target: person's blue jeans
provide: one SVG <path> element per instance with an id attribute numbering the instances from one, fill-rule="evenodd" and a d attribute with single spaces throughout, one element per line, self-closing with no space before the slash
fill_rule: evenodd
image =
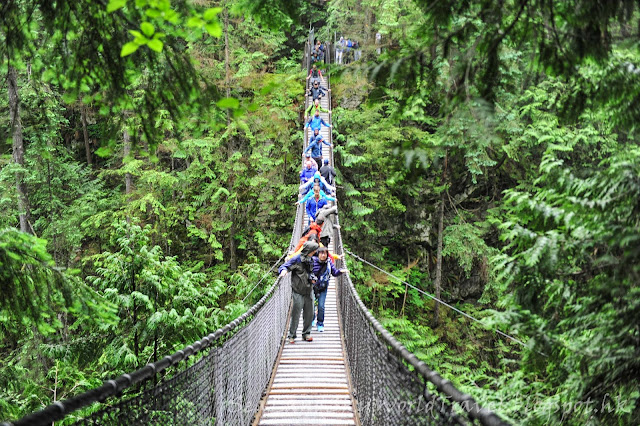
<path id="1" fill-rule="evenodd" d="M 318 303 L 317 325 L 320 326 L 324 326 L 325 304 L 327 293 L 327 289 L 323 290 L 325 291 L 319 293 L 315 296 Z M 315 312 L 314 310 L 314 319 L 316 319 Z"/>

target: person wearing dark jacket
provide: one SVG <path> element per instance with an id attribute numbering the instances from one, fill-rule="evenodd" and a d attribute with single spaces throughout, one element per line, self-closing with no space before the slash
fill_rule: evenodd
<path id="1" fill-rule="evenodd" d="M 313 289 L 315 297 L 318 302 L 317 331 L 323 332 L 324 327 L 325 302 L 329 283 L 330 275 L 338 276 L 346 272 L 346 269 L 336 269 L 335 265 L 328 255 L 328 251 L 327 247 L 320 247 L 317 251 L 317 255 L 312 258 L 312 267 L 311 272 L 317 279 L 313 285 Z"/>
<path id="2" fill-rule="evenodd" d="M 325 180 L 328 184 L 333 186 L 334 178 L 336 175 L 335 169 L 331 166 L 329 164 L 329 159 L 324 159 L 324 164 L 320 169 L 319 171 L 321 175 Z"/>
<path id="3" fill-rule="evenodd" d="M 321 86 L 320 86 L 318 82 L 314 82 L 314 83 L 310 89 L 309 88 L 308 96 L 311 96 L 313 100 L 319 99 L 323 96 L 326 96 L 327 92 L 332 90 L 331 89 L 327 89 Z"/>
<path id="4" fill-rule="evenodd" d="M 316 242 L 308 241 L 304 245 L 300 254 L 293 257 L 284 263 L 279 269 L 280 277 L 284 277 L 290 271 L 291 275 L 292 299 L 293 300 L 288 338 L 290 345 L 295 341 L 301 310 L 303 314 L 303 323 L 302 340 L 311 342 L 314 339 L 310 336 L 314 312 L 314 303 L 311 295 L 312 293 L 313 284 L 317 278 L 311 274 L 313 263 L 312 257 L 316 252 L 319 246 Z"/>

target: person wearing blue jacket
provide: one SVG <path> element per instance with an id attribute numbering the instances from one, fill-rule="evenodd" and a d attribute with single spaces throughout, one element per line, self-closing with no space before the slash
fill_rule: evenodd
<path id="1" fill-rule="evenodd" d="M 312 139 L 311 139 L 308 146 L 305 150 L 304 153 L 311 151 L 311 156 L 318 164 L 322 164 L 322 144 L 328 145 L 330 148 L 333 145 L 325 141 L 321 134 L 319 134 Z"/>
<path id="2" fill-rule="evenodd" d="M 313 286 L 314 295 L 318 303 L 317 323 L 317 332 L 323 332 L 324 330 L 325 303 L 329 284 L 330 275 L 336 277 L 348 271 L 345 269 L 337 269 L 333 261 L 328 255 L 328 247 L 320 246 L 317 251 L 315 256 L 312 257 L 312 262 L 311 273 L 317 278 Z M 314 311 L 314 320 L 315 318 L 315 309 Z"/>
<path id="3" fill-rule="evenodd" d="M 322 126 L 324 125 L 324 126 L 329 128 L 333 127 L 331 125 L 326 123 L 320 116 L 320 111 L 316 110 L 314 116 L 307 121 L 306 127 L 311 129 L 313 131 L 317 130 L 320 131 Z"/>
<path id="4" fill-rule="evenodd" d="M 321 190 L 319 185 L 314 185 L 312 192 L 306 193 L 308 194 L 297 202 L 297 203 L 301 204 L 306 201 L 306 209 L 308 216 L 309 220 L 309 224 L 315 221 L 316 215 L 318 210 L 322 208 L 329 201 L 335 201 L 336 199 L 328 195 Z"/>
<path id="5" fill-rule="evenodd" d="M 302 196 L 306 196 L 311 190 L 315 184 L 319 185 L 321 190 L 331 195 L 335 194 L 335 188 L 328 183 L 321 175 L 319 171 L 315 171 L 312 177 L 305 182 L 301 183 L 299 188 L 299 192 Z"/>
<path id="6" fill-rule="evenodd" d="M 300 174 L 300 178 L 301 184 L 306 184 L 313 181 L 315 177 L 315 174 L 319 174 L 319 172 L 314 169 L 313 169 L 311 161 L 307 161 L 305 164 L 305 167 Z"/>

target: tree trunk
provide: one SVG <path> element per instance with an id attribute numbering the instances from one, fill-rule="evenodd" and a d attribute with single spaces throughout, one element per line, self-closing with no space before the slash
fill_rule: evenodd
<path id="1" fill-rule="evenodd" d="M 137 308 L 135 298 L 132 306 L 133 314 L 133 327 L 136 329 L 134 333 L 134 352 L 136 359 L 137 365 L 139 365 L 139 334 L 137 328 Z M 136 284 L 134 267 L 135 263 L 133 261 L 130 274 L 132 293 L 137 291 Z"/>
<path id="2" fill-rule="evenodd" d="M 227 8 L 225 4 L 224 19 L 225 64 L 225 82 L 226 96 L 230 98 L 230 68 L 229 45 L 229 41 L 228 22 L 229 20 Z M 235 237 L 236 229 L 235 223 L 232 219 L 232 224 L 229 230 L 229 261 L 231 270 L 235 271 L 237 267 L 237 258 Z M 233 136 L 230 137 L 227 153 L 227 162 L 233 154 Z M 227 127 L 230 127 L 230 113 L 227 109 Z M 227 185 L 227 190 L 232 191 L 233 185 L 229 181 Z"/>
<path id="3" fill-rule="evenodd" d="M 437 254 L 435 286 L 435 295 L 437 299 L 440 299 L 441 293 L 442 271 L 442 251 L 443 241 L 444 195 L 444 190 L 441 196 L 438 229 Z M 434 326 L 438 326 L 439 322 L 439 302 L 435 300 L 434 319 Z"/>
<path id="4" fill-rule="evenodd" d="M 123 160 L 127 158 L 130 154 L 131 150 L 131 144 L 130 135 L 127 129 L 123 130 L 124 152 L 124 158 Z M 125 173 L 125 192 L 128 196 L 132 191 L 132 175 L 129 173 Z"/>
<path id="5" fill-rule="evenodd" d="M 230 267 L 231 271 L 235 271 L 237 267 L 237 255 L 236 251 L 235 232 L 236 229 L 234 221 L 229 229 L 229 237 L 230 259 Z"/>
<path id="6" fill-rule="evenodd" d="M 47 159 L 47 182 L 49 197 L 49 226 L 52 226 L 53 221 L 56 217 L 56 210 L 52 207 L 54 206 L 52 188 L 52 181 L 51 162 Z M 53 234 L 53 254 L 54 260 L 56 264 L 60 264 L 58 249 L 57 238 L 57 232 Z"/>
<path id="7" fill-rule="evenodd" d="M 24 148 L 22 126 L 20 116 L 20 103 L 17 80 L 17 74 L 16 70 L 13 66 L 9 66 L 8 73 L 8 88 L 10 116 L 11 133 L 13 141 L 13 161 L 24 168 Z M 15 173 L 16 181 L 16 188 L 18 196 L 18 202 L 20 229 L 23 232 L 31 233 L 29 223 L 30 215 L 30 211 L 25 183 L 23 173 L 19 171 Z"/>
<path id="8" fill-rule="evenodd" d="M 87 164 L 92 168 L 92 155 L 90 147 L 88 134 L 87 123 L 87 107 L 83 104 L 81 107 L 81 115 L 83 131 L 84 141 L 86 156 Z"/>
<path id="9" fill-rule="evenodd" d="M 441 194 L 438 228 L 438 232 L 436 269 L 435 290 L 435 295 L 437 299 L 440 299 L 441 294 L 442 274 L 442 252 L 443 240 L 444 218 L 445 190 L 443 190 Z M 442 175 L 442 181 L 446 186 L 447 174 L 448 152 L 445 151 L 443 170 Z M 439 323 L 439 302 L 435 300 L 434 319 L 434 326 L 437 327 Z"/>
<path id="10" fill-rule="evenodd" d="M 229 49 L 228 26 L 228 11 L 225 6 L 224 19 L 224 25 L 225 47 L 225 78 L 226 96 L 229 97 L 230 95 L 230 72 Z M 229 114 L 227 114 L 228 120 L 229 125 Z"/>

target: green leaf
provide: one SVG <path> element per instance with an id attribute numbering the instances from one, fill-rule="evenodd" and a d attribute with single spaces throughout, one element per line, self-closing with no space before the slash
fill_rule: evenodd
<path id="1" fill-rule="evenodd" d="M 176 12 L 172 10 L 169 10 L 165 12 L 164 16 L 165 20 L 173 24 L 177 24 L 179 20 L 179 14 Z"/>
<path id="2" fill-rule="evenodd" d="M 221 108 L 227 108 L 236 109 L 239 107 L 239 103 L 238 99 L 229 97 L 227 98 L 223 98 L 217 102 L 217 106 Z"/>
<path id="3" fill-rule="evenodd" d="M 221 37 L 222 33 L 222 28 L 218 22 L 217 21 L 215 22 L 204 25 L 208 33 L 212 36 L 213 36 L 217 38 Z"/>
<path id="4" fill-rule="evenodd" d="M 148 37 L 151 37 L 155 31 L 155 30 L 154 26 L 150 23 L 145 21 L 141 23 L 141 29 L 144 34 Z"/>
<path id="5" fill-rule="evenodd" d="M 157 39 L 152 39 L 154 40 L 150 40 L 147 44 L 149 48 L 159 53 L 162 51 L 163 47 L 163 42 Z"/>
<path id="6" fill-rule="evenodd" d="M 194 16 L 193 15 L 187 22 L 187 26 L 190 27 L 200 27 L 203 23 L 202 19 L 200 17 Z"/>
<path id="7" fill-rule="evenodd" d="M 214 7 L 216 8 L 211 8 L 206 10 L 203 15 L 203 18 L 208 21 L 210 21 L 214 19 L 222 10 L 222 8 L 218 7 Z"/>
<path id="8" fill-rule="evenodd" d="M 145 10 L 145 13 L 148 17 L 153 18 L 157 18 L 161 16 L 161 12 L 159 10 L 150 8 L 152 9 L 149 9 Z"/>
<path id="9" fill-rule="evenodd" d="M 99 149 L 95 151 L 95 154 L 101 157 L 106 157 L 112 154 L 112 150 L 111 148 L 107 146 L 102 146 L 104 147 L 100 147 Z"/>
<path id="10" fill-rule="evenodd" d="M 107 6 L 107 12 L 110 13 L 122 8 L 126 5 L 126 0 L 110 0 Z"/>
<path id="11" fill-rule="evenodd" d="M 123 57 L 127 56 L 133 53 L 138 49 L 139 45 L 137 43 L 131 42 L 127 42 L 122 48 L 120 55 Z"/>

